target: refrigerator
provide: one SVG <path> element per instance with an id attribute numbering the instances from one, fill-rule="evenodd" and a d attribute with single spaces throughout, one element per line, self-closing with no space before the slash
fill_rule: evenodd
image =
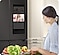
<path id="1" fill-rule="evenodd" d="M 4 48 L 10 45 L 16 45 L 16 44 L 21 46 L 25 46 L 23 45 L 27 46 L 27 0 L 1 0 L 0 3 L 0 54 Z"/>

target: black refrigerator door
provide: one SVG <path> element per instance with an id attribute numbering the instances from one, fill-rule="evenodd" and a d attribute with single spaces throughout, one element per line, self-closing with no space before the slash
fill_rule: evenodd
<path id="1" fill-rule="evenodd" d="M 27 9 L 26 11 L 27 7 L 26 3 L 27 5 L 27 0 L 10 0 L 10 5 L 11 3 L 10 8 L 10 12 L 11 10 L 10 15 L 11 15 L 10 24 L 10 35 L 9 39 L 12 40 L 23 39 L 27 39 L 27 15 L 26 17 L 27 13 Z M 13 22 L 13 15 L 16 14 L 24 14 L 24 22 Z"/>
<path id="2" fill-rule="evenodd" d="M 10 18 L 9 13 L 10 15 L 9 10 L 10 12 L 9 5 L 9 0 L 2 0 L 0 3 L 0 40 L 9 40 L 9 20 Z"/>

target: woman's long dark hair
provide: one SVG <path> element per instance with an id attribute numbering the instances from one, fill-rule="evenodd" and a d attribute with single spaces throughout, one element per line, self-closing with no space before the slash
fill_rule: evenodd
<path id="1" fill-rule="evenodd" d="M 51 6 L 47 6 L 47 7 L 43 9 L 42 14 L 48 17 L 56 18 L 57 16 L 57 21 L 56 21 L 58 25 L 59 18 L 58 20 L 59 16 L 57 14 L 55 9 Z"/>

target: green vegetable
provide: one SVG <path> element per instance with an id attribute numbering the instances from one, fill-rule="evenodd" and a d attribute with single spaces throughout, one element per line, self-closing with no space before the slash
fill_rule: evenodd
<path id="1" fill-rule="evenodd" d="M 20 55 L 21 51 L 21 47 L 18 45 L 12 46 L 14 45 L 11 45 L 7 47 L 7 52 L 8 50 L 9 55 Z"/>

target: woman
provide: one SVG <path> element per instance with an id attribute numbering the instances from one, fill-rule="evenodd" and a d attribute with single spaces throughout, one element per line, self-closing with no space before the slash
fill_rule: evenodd
<path id="1" fill-rule="evenodd" d="M 31 48 L 31 53 L 32 55 L 36 53 L 37 50 L 39 52 L 43 55 L 58 55 L 58 16 L 55 9 L 51 6 L 47 6 L 47 7 L 43 9 L 42 14 L 43 14 L 43 18 L 45 22 L 50 24 L 51 25 L 48 31 L 44 44 L 44 48 L 43 49 L 34 47 L 35 48 Z M 56 19 L 57 17 L 57 21 Z"/>

